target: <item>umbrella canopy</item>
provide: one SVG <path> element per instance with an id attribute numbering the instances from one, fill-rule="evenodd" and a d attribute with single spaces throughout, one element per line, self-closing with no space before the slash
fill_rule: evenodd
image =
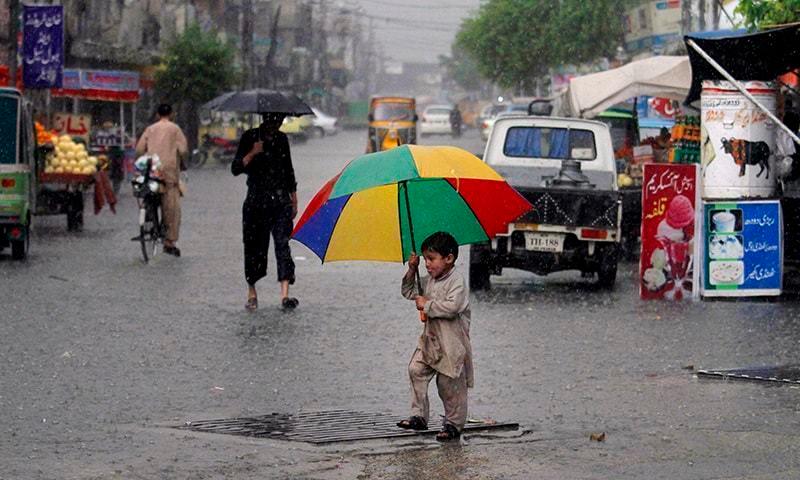
<path id="1" fill-rule="evenodd" d="M 688 56 L 656 56 L 632 62 L 618 68 L 570 79 L 569 92 L 569 101 L 573 113 L 579 117 L 592 118 L 613 105 L 635 97 L 645 95 L 683 101 L 691 84 L 692 75 Z"/>
<path id="2" fill-rule="evenodd" d="M 480 159 L 460 148 L 410 145 L 403 145 L 393 149 L 361 156 L 351 161 L 341 173 L 326 183 L 311 201 L 295 227 L 292 237 L 311 249 L 322 261 L 361 260 L 404 262 L 431 233 L 447 230 L 460 245 L 488 241 L 496 235 L 507 231 L 508 224 L 532 208 L 531 204 Z"/>
<path id="3" fill-rule="evenodd" d="M 200 108 L 211 110 L 215 110 L 219 104 L 224 102 L 237 93 L 237 92 L 233 91 L 224 93 L 205 103 Z"/>
<path id="4" fill-rule="evenodd" d="M 207 108 L 222 111 L 253 113 L 279 113 L 291 116 L 313 115 L 313 110 L 294 94 L 285 94 L 274 90 L 262 89 L 253 89 L 239 92 L 230 92 L 214 99 L 204 105 Z"/>

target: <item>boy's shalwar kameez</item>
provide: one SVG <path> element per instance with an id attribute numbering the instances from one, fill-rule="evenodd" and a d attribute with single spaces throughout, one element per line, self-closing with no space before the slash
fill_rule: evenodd
<path id="1" fill-rule="evenodd" d="M 452 425 L 461 431 L 467 420 L 467 388 L 474 384 L 470 338 L 470 310 L 468 290 L 462 275 L 454 268 L 438 279 L 427 277 L 421 279 L 424 295 L 428 300 L 423 311 L 428 317 L 408 367 L 412 393 L 412 411 L 410 415 L 423 417 L 427 422 L 429 417 L 428 385 L 435 374 L 437 378 L 437 389 L 445 409 L 445 422 Z M 416 281 L 404 278 L 401 291 L 404 297 L 413 300 L 417 294 Z"/>

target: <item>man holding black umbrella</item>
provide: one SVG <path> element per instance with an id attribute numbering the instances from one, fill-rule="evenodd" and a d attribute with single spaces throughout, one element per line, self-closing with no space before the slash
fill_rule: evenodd
<path id="1" fill-rule="evenodd" d="M 242 210 L 245 275 L 248 286 L 246 309 L 253 312 L 258 308 L 257 293 L 255 287 L 256 282 L 266 276 L 270 234 L 274 240 L 277 269 L 277 278 L 280 284 L 281 306 L 285 309 L 295 309 L 299 303 L 297 299 L 289 296 L 289 286 L 295 282 L 295 267 L 288 242 L 292 231 L 293 221 L 297 214 L 297 204 L 296 183 L 287 136 L 278 130 L 285 116 L 282 112 L 262 114 L 262 123 L 258 128 L 248 130 L 242 135 L 237 152 L 231 166 L 232 175 L 246 174 L 248 189 Z"/>

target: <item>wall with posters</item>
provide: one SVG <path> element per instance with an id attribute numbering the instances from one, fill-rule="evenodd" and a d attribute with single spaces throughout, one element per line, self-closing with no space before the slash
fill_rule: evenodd
<path id="1" fill-rule="evenodd" d="M 696 251 L 695 230 L 698 220 L 697 210 L 699 205 L 698 165 L 686 165 L 650 163 L 644 165 L 642 189 L 642 214 L 640 272 L 639 277 L 640 295 L 641 299 L 657 299 L 680 300 L 697 296 L 699 271 L 695 266 Z"/>
<path id="2" fill-rule="evenodd" d="M 756 201 L 703 202 L 704 238 L 703 242 L 704 260 L 702 295 L 707 297 L 716 296 L 761 296 L 780 295 L 782 284 L 782 224 L 780 200 Z"/>

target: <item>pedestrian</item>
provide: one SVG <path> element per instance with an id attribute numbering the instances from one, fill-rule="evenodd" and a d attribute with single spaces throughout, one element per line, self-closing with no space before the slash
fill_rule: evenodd
<path id="1" fill-rule="evenodd" d="M 466 422 L 467 414 L 467 389 L 473 387 L 472 351 L 470 341 L 470 317 L 469 292 L 463 277 L 454 267 L 458 254 L 458 245 L 453 236 L 445 232 L 437 232 L 428 237 L 422 244 L 421 248 L 428 276 L 420 280 L 423 294 L 419 294 L 415 279 L 420 258 L 413 252 L 408 262 L 408 269 L 402 280 L 402 293 L 405 298 L 415 300 L 417 309 L 421 312 L 420 318 L 424 323 L 423 330 L 408 367 L 411 390 L 411 416 L 397 424 L 401 429 L 427 430 L 429 415 L 428 387 L 432 378 L 436 376 L 437 389 L 444 406 L 445 417 L 442 430 L 436 436 L 437 441 L 448 441 L 458 439 Z"/>
<path id="2" fill-rule="evenodd" d="M 258 306 L 255 282 L 266 276 L 270 234 L 274 240 L 277 269 L 277 279 L 280 284 L 281 304 L 284 309 L 295 309 L 299 303 L 297 299 L 289 296 L 289 286 L 295 283 L 295 267 L 289 245 L 289 241 L 297 211 L 296 183 L 287 136 L 279 130 L 285 115 L 274 113 L 262 114 L 262 124 L 257 128 L 245 131 L 240 140 L 237 152 L 231 165 L 232 175 L 246 174 L 248 190 L 242 209 L 245 278 L 248 286 L 246 309 L 253 312 Z"/>
<path id="3" fill-rule="evenodd" d="M 449 118 L 451 126 L 451 131 L 454 137 L 458 137 L 461 135 L 462 123 L 462 119 L 459 108 L 455 106 L 450 110 L 450 114 Z"/>
<path id="4" fill-rule="evenodd" d="M 137 143 L 136 150 L 138 155 L 149 154 L 156 154 L 160 161 L 160 168 L 161 178 L 164 182 L 161 193 L 161 208 L 166 230 L 163 252 L 180 258 L 181 252 L 176 245 L 178 240 L 181 218 L 181 205 L 180 174 L 183 164 L 182 158 L 187 152 L 187 141 L 181 129 L 171 120 L 173 111 L 169 104 L 160 104 L 157 110 L 158 120 L 146 128 Z"/>

